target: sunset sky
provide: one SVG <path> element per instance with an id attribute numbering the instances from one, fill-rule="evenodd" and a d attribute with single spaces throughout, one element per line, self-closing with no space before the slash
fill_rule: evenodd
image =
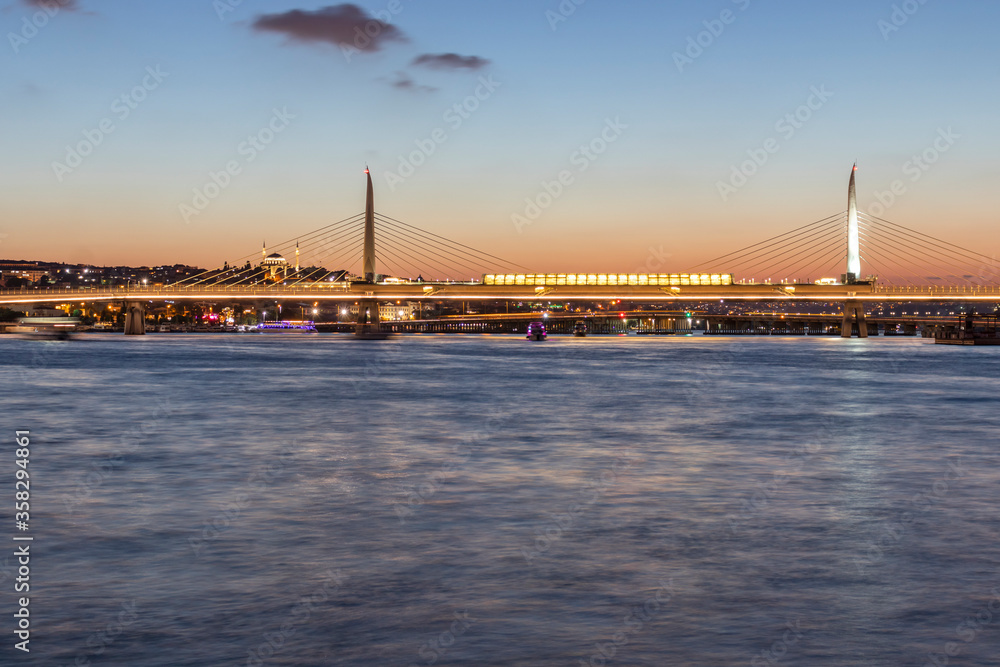
<path id="1" fill-rule="evenodd" d="M 884 218 L 989 254 L 1000 252 L 997 216 L 1000 140 L 996 3 L 967 0 L 926 2 L 746 0 L 668 2 L 585 0 L 376 0 L 341 5 L 303 0 L 173 0 L 166 2 L 67 0 L 7 0 L 0 13 L 5 40 L 0 57 L 0 177 L 0 254 L 2 258 L 131 265 L 177 263 L 213 266 L 259 251 L 261 241 L 281 242 L 364 210 L 364 166 L 371 166 L 379 212 L 541 271 L 632 271 L 656 255 L 670 255 L 659 270 L 676 271 L 846 209 L 847 179 L 857 159 L 860 207 L 869 211 L 897 180 L 895 201 L 874 207 Z M 733 177 L 733 169 L 756 157 L 750 178 Z M 366 26 L 374 36 L 356 40 Z M 913 163 L 922 154 L 934 164 Z"/>

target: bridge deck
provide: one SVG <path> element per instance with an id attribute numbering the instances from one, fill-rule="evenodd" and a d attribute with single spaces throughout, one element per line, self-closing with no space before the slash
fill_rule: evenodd
<path id="1" fill-rule="evenodd" d="M 243 286 L 163 286 L 107 288 L 0 290 L 0 304 L 48 303 L 64 301 L 226 300 L 231 299 L 308 299 L 320 301 L 352 301 L 363 298 L 389 300 L 511 300 L 528 301 L 537 299 L 565 301 L 624 299 L 630 301 L 702 301 L 718 299 L 757 301 L 787 300 L 804 301 L 841 301 L 849 299 L 864 301 L 984 301 L 1000 299 L 1000 287 L 914 287 L 908 288 L 865 285 L 744 285 L 663 287 L 631 285 L 535 287 L 485 285 L 481 283 L 325 283 L 305 286 L 265 285 Z"/>
<path id="2" fill-rule="evenodd" d="M 0 304 L 27 304 L 69 301 L 222 300 L 254 299 L 336 301 L 353 301 L 365 298 L 383 300 L 537 300 L 560 301 L 585 300 L 596 301 L 618 299 L 633 301 L 701 301 L 721 299 L 756 301 L 840 301 L 849 300 L 872 301 L 983 301 L 1000 300 L 1000 287 L 917 287 L 907 288 L 865 285 L 756 284 L 668 287 L 646 286 L 568 286 L 546 287 L 485 285 L 481 283 L 323 283 L 309 286 L 150 286 L 146 287 L 8 290 L 0 291 Z"/>

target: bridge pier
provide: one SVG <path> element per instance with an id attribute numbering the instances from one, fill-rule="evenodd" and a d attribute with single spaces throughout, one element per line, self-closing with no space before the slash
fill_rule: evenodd
<path id="1" fill-rule="evenodd" d="M 859 338 L 868 338 L 868 332 L 863 303 L 856 300 L 851 300 L 844 303 L 843 319 L 841 330 L 841 338 L 852 338 L 853 330 L 853 325 L 855 320 L 857 321 Z"/>
<path id="2" fill-rule="evenodd" d="M 355 336 L 362 339 L 373 339 L 380 340 L 388 338 L 390 333 L 388 330 L 383 330 L 380 324 L 379 305 L 377 300 L 372 299 L 360 300 L 359 307 L 358 318 L 355 329 Z"/>
<path id="3" fill-rule="evenodd" d="M 125 316 L 124 331 L 125 335 L 145 335 L 145 312 L 144 303 L 140 302 L 125 302 L 124 306 Z"/>

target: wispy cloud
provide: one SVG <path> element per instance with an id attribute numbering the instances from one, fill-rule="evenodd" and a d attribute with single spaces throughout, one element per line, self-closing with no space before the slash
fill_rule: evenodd
<path id="1" fill-rule="evenodd" d="M 74 11 L 79 9 L 78 0 L 22 0 L 23 4 L 33 7 L 46 8 L 59 8 Z"/>
<path id="2" fill-rule="evenodd" d="M 461 69 L 478 70 L 488 65 L 491 62 L 487 59 L 476 56 L 464 56 L 453 53 L 446 53 L 444 54 L 423 54 L 415 58 L 411 64 L 415 66 L 420 66 L 435 69 Z"/>
<path id="3" fill-rule="evenodd" d="M 410 76 L 402 72 L 397 72 L 394 79 L 390 80 L 390 85 L 397 89 L 415 92 L 435 92 L 437 88 L 416 83 Z"/>
<path id="4" fill-rule="evenodd" d="M 259 15 L 252 24 L 254 30 L 276 32 L 286 35 L 291 41 L 305 43 L 327 43 L 342 47 L 353 48 L 363 52 L 372 52 L 381 50 L 386 42 L 394 41 L 405 42 L 407 38 L 403 32 L 394 26 L 367 14 L 365 10 L 353 4 L 346 3 L 322 8 L 314 11 L 304 10 L 292 10 L 282 13 Z"/>

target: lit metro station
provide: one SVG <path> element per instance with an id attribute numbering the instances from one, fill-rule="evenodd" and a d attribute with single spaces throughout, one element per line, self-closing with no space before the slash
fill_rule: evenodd
<path id="1" fill-rule="evenodd" d="M 733 284 L 733 276 L 729 274 L 495 274 L 483 274 L 483 284 L 490 286 L 660 286 L 728 286 Z"/>

